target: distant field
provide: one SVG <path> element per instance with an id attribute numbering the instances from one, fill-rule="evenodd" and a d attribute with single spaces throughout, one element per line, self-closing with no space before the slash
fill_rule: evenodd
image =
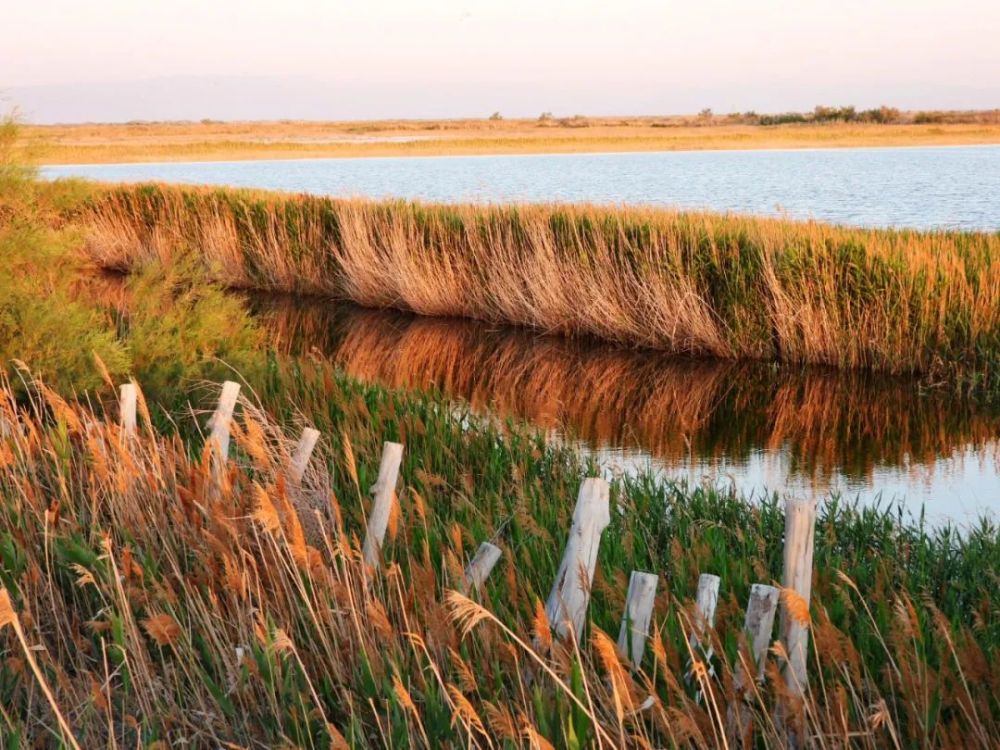
<path id="1" fill-rule="evenodd" d="M 35 158 L 46 164 L 107 163 L 150 161 L 279 159 L 291 158 L 636 151 L 983 144 L 1000 143 L 1000 115 L 981 113 L 962 122 L 903 122 L 888 124 L 865 122 L 812 122 L 771 125 L 752 124 L 745 117 L 591 118 L 417 121 L 413 120 L 357 122 L 182 122 L 29 126 L 24 129 Z"/>

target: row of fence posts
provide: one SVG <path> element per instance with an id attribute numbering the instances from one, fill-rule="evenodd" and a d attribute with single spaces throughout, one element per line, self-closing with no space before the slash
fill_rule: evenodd
<path id="1" fill-rule="evenodd" d="M 565 640 L 571 633 L 578 642 L 584 629 L 601 537 L 610 522 L 610 487 L 602 478 L 586 478 L 581 484 L 563 557 L 544 608 L 556 635 Z M 776 613 L 781 602 L 779 633 L 785 659 L 782 671 L 789 694 L 801 699 L 807 686 L 808 626 L 792 612 L 774 585 L 753 583 L 745 614 L 744 629 L 754 662 L 735 670 L 734 686 L 738 695 L 746 693 L 749 679 L 762 681 Z M 810 602 L 816 509 L 814 501 L 789 500 L 786 505 L 782 588 L 793 592 L 807 608 Z M 617 642 L 621 655 L 636 669 L 643 661 L 653 614 L 659 575 L 649 572 L 632 570 Z M 362 549 L 365 562 L 373 567 L 379 563 L 401 465 L 403 445 L 385 441 Z M 721 579 L 709 573 L 699 576 L 695 599 L 695 619 L 688 639 L 691 655 L 711 670 L 712 649 L 709 635 L 714 625 Z M 209 422 L 217 477 L 228 459 L 229 428 L 240 390 L 239 384 L 228 380 L 223 386 L 219 403 Z M 483 542 L 466 568 L 460 585 L 467 591 L 482 586 L 501 557 L 502 550 L 490 542 Z M 306 427 L 294 451 L 289 472 L 294 482 L 301 482 L 320 432 Z M 121 425 L 126 435 L 135 435 L 137 390 L 134 382 L 120 386 Z M 742 705 L 728 709 L 729 731 L 737 738 L 745 733 L 749 719 L 748 709 Z M 792 747 L 802 744 L 801 729 L 787 728 Z"/>

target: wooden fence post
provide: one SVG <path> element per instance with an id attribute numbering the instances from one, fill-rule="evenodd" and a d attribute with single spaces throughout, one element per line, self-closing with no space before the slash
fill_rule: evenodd
<path id="1" fill-rule="evenodd" d="M 659 578 L 656 574 L 638 571 L 632 571 L 630 578 L 626 601 L 618 639 L 618 648 L 620 653 L 629 659 L 634 669 L 638 669 L 642 662 L 655 600 L 655 596 Z"/>
<path id="2" fill-rule="evenodd" d="M 690 685 L 695 678 L 701 679 L 696 668 L 699 663 L 703 664 L 706 677 L 714 677 L 715 671 L 711 661 L 714 651 L 710 632 L 714 624 L 721 578 L 711 574 L 701 574 L 698 581 L 695 604 L 694 621 L 688 640 L 691 661 L 685 676 L 685 682 Z M 700 688 L 696 693 L 696 701 L 700 702 L 704 695 Z"/>
<path id="3" fill-rule="evenodd" d="M 816 513 L 816 502 L 789 500 L 786 504 L 786 514 L 783 587 L 792 591 L 808 606 L 810 601 Z M 794 694 L 802 695 L 807 682 L 808 622 L 796 617 L 786 595 L 781 611 L 781 634 L 788 656 L 788 662 L 784 671 L 787 685 Z"/>
<path id="4" fill-rule="evenodd" d="M 744 622 L 744 630 L 751 650 L 753 665 L 736 666 L 733 683 L 737 699 L 735 704 L 730 705 L 727 714 L 727 732 L 731 746 L 752 745 L 752 740 L 749 736 L 750 726 L 750 716 L 746 705 L 749 699 L 746 689 L 749 681 L 763 682 L 766 656 L 770 641 L 779 598 L 779 590 L 775 587 L 763 584 L 752 584 Z"/>
<path id="5" fill-rule="evenodd" d="M 780 632 L 788 660 L 783 669 L 785 681 L 790 693 L 797 698 L 803 696 L 807 683 L 807 661 L 809 630 L 809 616 L 808 609 L 810 601 L 816 514 L 816 503 L 812 501 L 800 501 L 789 499 L 786 504 L 785 515 L 784 566 L 783 588 L 794 594 L 783 593 L 782 598 Z M 797 726 L 787 726 L 789 746 L 795 748 L 802 746 L 805 727 L 800 721 Z"/>
<path id="6" fill-rule="evenodd" d="M 489 542 L 483 542 L 478 549 L 476 554 L 464 571 L 462 585 L 463 591 L 469 591 L 481 587 L 502 555 L 502 550 L 497 546 Z"/>
<path id="7" fill-rule="evenodd" d="M 563 558 L 545 607 L 547 618 L 559 637 L 566 638 L 571 626 L 578 640 L 581 636 L 585 620 L 602 531 L 610 524 L 609 485 L 605 480 L 598 478 L 586 478 L 581 485 Z"/>
<path id="8" fill-rule="evenodd" d="M 312 453 L 320 435 L 320 432 L 314 428 L 306 427 L 303 432 L 293 454 L 290 469 L 290 478 L 296 483 L 301 482 L 306 470 Z"/>
<path id="9" fill-rule="evenodd" d="M 692 632 L 688 638 L 692 653 L 696 653 L 701 650 L 706 661 L 710 659 L 713 652 L 708 632 L 714 625 L 715 616 L 721 579 L 717 575 L 707 574 L 700 574 L 696 594 L 696 621 Z"/>
<path id="10" fill-rule="evenodd" d="M 772 586 L 758 583 L 752 585 L 744 623 L 744 629 L 748 639 L 756 668 L 755 680 L 763 681 L 766 655 L 771 642 L 772 631 L 779 598 L 779 590 Z M 742 682 L 742 671 L 737 676 L 738 681 Z"/>
<path id="11" fill-rule="evenodd" d="M 137 429 L 137 388 L 135 384 L 130 382 L 120 385 L 120 423 L 123 433 L 128 437 L 134 437 Z"/>
<path id="12" fill-rule="evenodd" d="M 402 457 L 403 445 L 385 441 L 377 480 L 372 488 L 374 499 L 367 525 L 367 531 L 363 547 L 363 555 L 367 564 L 374 567 L 379 563 L 381 550 L 388 524 Z"/>
<path id="13" fill-rule="evenodd" d="M 240 385 L 232 381 L 225 381 L 223 386 L 218 405 L 210 420 L 211 431 L 210 439 L 214 444 L 220 464 L 224 464 L 228 458 L 230 434 L 230 424 L 240 390 Z"/>

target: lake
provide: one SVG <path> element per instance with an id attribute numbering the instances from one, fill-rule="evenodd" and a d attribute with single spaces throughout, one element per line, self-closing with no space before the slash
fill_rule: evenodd
<path id="1" fill-rule="evenodd" d="M 1000 516 L 999 412 L 970 402 L 945 389 L 927 389 L 915 380 L 821 368 L 689 359 L 530 332 L 476 321 L 425 317 L 388 310 L 370 310 L 346 304 L 254 295 L 248 302 L 282 352 L 326 356 L 354 378 L 400 389 L 433 389 L 480 417 L 525 423 L 599 461 L 610 474 L 649 469 L 665 477 L 729 486 L 756 497 L 771 493 L 801 497 L 840 497 L 869 505 L 900 498 L 916 514 L 923 505 L 932 524 L 950 520 L 962 525 L 982 514 Z"/>
<path id="2" fill-rule="evenodd" d="M 671 152 L 595 154 L 416 157 L 85 165 L 45 167 L 42 174 L 51 178 L 77 176 L 107 181 L 160 181 L 262 188 L 336 196 L 395 197 L 450 202 L 550 201 L 640 204 L 815 219 L 850 225 L 1000 231 L 1000 146 L 982 146 Z"/>

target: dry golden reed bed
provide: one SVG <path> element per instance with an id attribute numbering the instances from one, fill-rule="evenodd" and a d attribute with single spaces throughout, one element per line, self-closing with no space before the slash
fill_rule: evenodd
<path id="1" fill-rule="evenodd" d="M 105 268 L 132 270 L 192 252 L 228 286 L 336 297 L 373 307 L 392 307 L 432 316 L 458 316 L 525 326 L 542 331 L 587 336 L 679 354 L 809 363 L 900 372 L 986 373 L 1000 352 L 1000 234 L 861 230 L 816 223 L 639 208 L 574 205 L 449 205 L 333 199 L 254 192 L 146 185 L 99 188 L 83 212 L 89 257 Z"/>

